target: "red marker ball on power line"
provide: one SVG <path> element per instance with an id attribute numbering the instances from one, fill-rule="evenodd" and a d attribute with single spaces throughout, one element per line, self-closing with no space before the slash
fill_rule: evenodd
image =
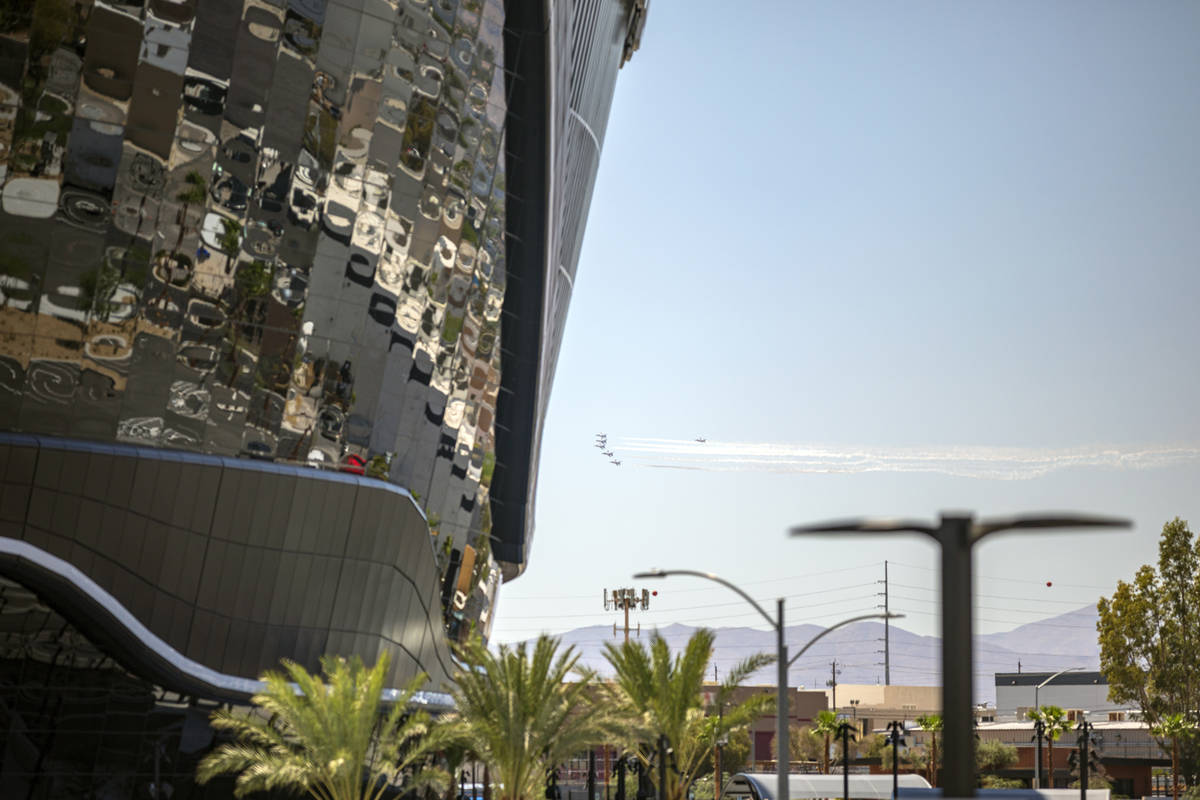
<path id="1" fill-rule="evenodd" d="M 1051 581 L 1047 581 L 1046 584 L 1047 587 L 1051 587 L 1052 586 L 1052 582 Z"/>
<path id="2" fill-rule="evenodd" d="M 652 596 L 657 596 L 658 592 L 655 590 L 653 591 L 652 592 Z"/>

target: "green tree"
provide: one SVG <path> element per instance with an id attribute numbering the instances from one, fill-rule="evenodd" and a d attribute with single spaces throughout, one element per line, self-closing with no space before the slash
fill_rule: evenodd
<path id="1" fill-rule="evenodd" d="M 994 775 L 983 775 L 981 778 L 981 788 L 990 789 L 1019 789 L 1024 788 L 1024 782 L 1019 779 L 1002 778 Z"/>
<path id="2" fill-rule="evenodd" d="M 1089 774 L 1088 775 L 1088 789 L 1111 789 L 1112 785 L 1094 744 L 1089 740 L 1087 745 Z M 1069 750 L 1068 763 L 1069 774 L 1072 778 L 1067 788 L 1080 788 L 1080 754 L 1078 749 Z"/>
<path id="3" fill-rule="evenodd" d="M 1054 744 L 1071 726 L 1065 710 L 1055 705 L 1045 705 L 1035 709 L 1030 709 L 1027 713 L 1027 718 L 1034 721 L 1042 720 L 1047 749 L 1047 788 L 1054 788 L 1054 769 L 1053 748 Z"/>
<path id="4" fill-rule="evenodd" d="M 1159 542 L 1158 569 L 1146 564 L 1137 570 L 1130 584 L 1120 580 L 1111 599 L 1099 598 L 1099 614 L 1100 668 L 1109 682 L 1109 698 L 1112 702 L 1137 704 L 1150 726 L 1162 723 L 1171 713 L 1183 714 L 1192 730 L 1200 728 L 1200 681 L 1195 665 L 1200 663 L 1200 541 L 1195 541 L 1186 521 L 1176 518 L 1164 525 Z M 1189 786 L 1200 783 L 1200 740 L 1192 736 L 1180 742 L 1179 768 Z"/>
<path id="5" fill-rule="evenodd" d="M 823 765 L 822 748 L 825 739 L 807 726 L 791 726 L 789 733 L 789 747 L 792 761 L 816 762 Z"/>
<path id="6" fill-rule="evenodd" d="M 699 778 L 693 782 L 690 795 L 692 800 L 713 800 L 715 796 L 714 792 L 715 780 L 713 774 Z"/>
<path id="7" fill-rule="evenodd" d="M 243 263 L 234 275 L 234 304 L 231 310 L 231 326 L 233 335 L 229 352 L 230 374 L 227 385 L 231 387 L 239 375 L 237 356 L 243 324 L 252 316 L 250 309 L 257 304 L 258 299 L 267 295 L 270 289 L 271 271 L 267 264 L 259 259 L 248 263 Z"/>
<path id="8" fill-rule="evenodd" d="M 1172 763 L 1173 789 L 1172 793 L 1173 800 L 1179 800 L 1180 791 L 1179 780 L 1179 754 L 1181 742 L 1188 742 L 1196 736 L 1196 730 L 1183 713 L 1176 712 L 1167 715 L 1151 727 L 1151 733 L 1160 740 L 1160 745 L 1166 750 L 1162 743 L 1169 740 Z"/>
<path id="9" fill-rule="evenodd" d="M 773 657 L 759 654 L 744 660 L 731 670 L 718 690 L 714 708 L 720 711 L 716 717 L 707 717 L 703 705 L 702 691 L 713 649 L 713 632 L 702 628 L 692 635 L 682 653 L 674 657 L 665 639 L 655 633 L 648 648 L 638 641 L 627 642 L 620 646 L 606 644 L 605 655 L 614 669 L 613 702 L 635 721 L 634 738 L 651 745 L 665 735 L 674 754 L 673 769 L 668 770 L 668 784 L 660 795 L 665 800 L 683 800 L 693 780 L 707 768 L 715 743 L 720 736 L 748 725 L 774 702 L 774 695 L 757 693 L 739 703 L 733 703 L 731 698 L 738 685 L 753 672 L 773 662 Z M 638 756 L 645 764 L 649 764 L 650 754 L 639 747 Z"/>
<path id="10" fill-rule="evenodd" d="M 899 750 L 899 762 L 900 770 L 909 770 L 919 774 L 927 771 L 928 759 L 928 751 L 922 747 L 908 747 Z M 892 748 L 890 743 L 881 755 L 881 766 L 884 771 L 889 773 L 892 769 Z"/>
<path id="11" fill-rule="evenodd" d="M 241 222 L 222 217 L 221 219 L 223 230 L 218 242 L 221 250 L 231 258 L 229 259 L 235 259 L 240 248 L 242 240 L 242 233 L 243 227 Z"/>
<path id="12" fill-rule="evenodd" d="M 448 782 L 445 773 L 425 765 L 437 742 L 429 734 L 429 716 L 423 711 L 410 712 L 407 706 L 413 694 L 427 678 L 423 673 L 408 684 L 385 714 L 380 699 L 390 662 L 386 654 L 369 669 L 358 659 L 324 657 L 321 661 L 325 682 L 292 661 L 282 661 L 284 672 L 270 671 L 261 676 L 266 688 L 251 699 L 258 710 L 244 716 L 222 709 L 211 715 L 213 728 L 233 733 L 235 741 L 221 745 L 197 764 L 197 780 L 202 784 L 221 774 L 236 773 L 235 796 L 242 797 L 253 792 L 277 790 L 307 793 L 318 800 L 376 800 L 388 789 L 401 785 L 406 775 L 409 788 L 442 787 Z"/>
<path id="13" fill-rule="evenodd" d="M 1016 747 L 997 740 L 984 740 L 979 742 L 976 747 L 976 760 L 977 772 L 982 775 L 999 772 L 1016 764 L 1018 760 L 1018 753 Z"/>
<path id="14" fill-rule="evenodd" d="M 742 728 L 728 734 L 728 743 L 722 746 L 721 751 L 722 781 L 727 780 L 730 775 L 745 771 L 750 766 L 751 744 L 750 732 L 748 728 Z"/>
<path id="15" fill-rule="evenodd" d="M 938 733 L 943 729 L 943 718 L 937 714 L 930 714 L 917 717 L 916 722 L 924 730 L 931 733 L 928 760 L 928 779 L 931 785 L 936 787 L 938 772 L 941 763 L 938 750 Z"/>
<path id="16" fill-rule="evenodd" d="M 828 774 L 830 769 L 831 739 L 838 729 L 838 721 L 836 712 L 826 709 L 817 712 L 812 729 L 815 734 L 823 737 L 823 745 L 821 753 L 822 772 Z"/>
<path id="17" fill-rule="evenodd" d="M 191 206 L 204 203 L 207 196 L 207 182 L 200 172 L 191 169 L 185 176 L 185 186 L 177 195 L 177 200 L 184 204 L 180 214 L 179 223 L 179 233 L 175 244 L 172 250 L 177 253 L 182 243 L 187 224 L 187 217 Z"/>
<path id="18" fill-rule="evenodd" d="M 559 640 L 542 634 L 530 650 L 524 642 L 511 648 L 502 644 L 494 654 L 475 637 L 455 650 L 464 666 L 456 673 L 456 715 L 447 721 L 443 733 L 446 740 L 464 747 L 490 766 L 492 781 L 500 787 L 499 800 L 529 800 L 540 797 L 547 769 L 610 738 L 616 729 L 616 715 L 603 700 L 594 673 L 578 666 L 579 655 L 572 646 L 560 650 Z"/>
<path id="19" fill-rule="evenodd" d="M 870 758 L 882 758 L 885 751 L 891 748 L 887 736 L 880 734 L 866 734 L 858 744 L 858 752 L 861 757 Z"/>
<path id="20" fill-rule="evenodd" d="M 116 304 L 111 302 L 120 282 L 120 271 L 106 260 L 96 269 L 87 271 L 81 275 L 79 280 L 80 294 L 77 302 L 79 309 L 87 313 L 88 319 L 97 318 L 105 322 L 116 309 Z"/>

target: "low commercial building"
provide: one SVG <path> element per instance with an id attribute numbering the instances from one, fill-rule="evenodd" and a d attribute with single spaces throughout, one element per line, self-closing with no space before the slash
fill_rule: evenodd
<path id="1" fill-rule="evenodd" d="M 940 714 L 942 709 L 942 691 L 940 686 L 882 685 L 862 684 L 838 684 L 836 690 L 824 690 L 833 709 L 856 724 L 860 733 L 886 729 L 889 722 L 896 720 L 912 723 L 919 717 L 934 714 Z"/>
<path id="2" fill-rule="evenodd" d="M 1137 708 L 1112 701 L 1108 698 L 1109 686 L 1107 680 L 1101 672 L 1080 670 L 1057 674 L 1053 672 L 1030 672 L 996 673 L 994 677 L 996 696 L 996 716 L 998 721 L 1024 718 L 1027 712 L 1037 706 L 1055 705 L 1071 712 L 1087 712 L 1092 720 L 1106 719 L 1117 721 L 1130 718 Z"/>
<path id="3" fill-rule="evenodd" d="M 1093 744 L 1108 778 L 1112 781 L 1114 794 L 1132 797 L 1152 795 L 1151 776 L 1153 767 L 1170 767 L 1170 758 L 1151 735 L 1147 724 L 1138 720 L 1108 721 L 1102 718 L 1093 722 Z M 1032 782 L 1036 760 L 1035 731 L 1031 720 L 988 723 L 977 726 L 979 741 L 1000 741 L 1017 748 L 1018 763 L 1001 772 L 1001 776 Z M 1071 752 L 1078 749 L 1078 735 L 1073 728 L 1063 733 L 1053 746 L 1053 771 L 1050 762 L 1050 749 L 1043 743 L 1042 784 L 1065 789 L 1073 779 L 1068 765 Z"/>

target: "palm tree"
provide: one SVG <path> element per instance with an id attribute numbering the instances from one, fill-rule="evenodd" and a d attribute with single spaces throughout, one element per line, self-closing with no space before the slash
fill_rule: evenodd
<path id="1" fill-rule="evenodd" d="M 319 800 L 378 800 L 387 789 L 406 784 L 409 788 L 442 787 L 448 782 L 446 774 L 425 764 L 437 741 L 429 733 L 429 716 L 423 711 L 409 713 L 408 702 L 428 676 L 421 674 L 408 684 L 385 715 L 380 700 L 391 659 L 385 654 L 368 670 L 359 658 L 322 657 L 321 664 L 326 682 L 290 660 L 282 661 L 284 672 L 270 671 L 261 676 L 266 688 L 251 698 L 259 712 L 241 716 L 225 709 L 213 713 L 212 727 L 233 733 L 236 740 L 222 745 L 199 762 L 196 779 L 202 784 L 223 773 L 237 773 L 234 795 L 238 797 L 263 790 L 302 791 Z"/>
<path id="2" fill-rule="evenodd" d="M 177 253 L 182 242 L 187 222 L 187 216 L 191 205 L 205 202 L 207 195 L 207 182 L 200 172 L 191 169 L 185 176 L 186 187 L 178 193 L 177 199 L 184 204 L 180 217 L 179 235 L 172 251 Z"/>
<path id="3" fill-rule="evenodd" d="M 930 752 L 928 767 L 930 784 L 936 787 L 937 783 L 938 764 L 937 734 L 943 729 L 943 718 L 937 714 L 929 714 L 917 717 L 916 721 L 921 728 L 931 733 Z"/>
<path id="4" fill-rule="evenodd" d="M 464 667 L 456 673 L 456 715 L 445 723 L 443 735 L 448 740 L 471 751 L 492 769 L 492 780 L 500 786 L 500 800 L 529 800 L 542 794 L 546 770 L 595 745 L 602 743 L 614 729 L 614 715 L 610 708 L 599 702 L 596 680 L 593 672 L 578 666 L 579 655 L 572 646 L 560 651 L 558 640 L 542 634 L 529 650 L 524 642 L 511 648 L 502 644 L 496 654 L 491 652 L 476 638 L 456 649 Z"/>
<path id="5" fill-rule="evenodd" d="M 736 705 L 729 706 L 734 691 L 749 675 L 774 661 L 774 657 L 758 654 L 744 660 L 732 669 L 717 692 L 713 707 L 719 712 L 715 719 L 705 716 L 702 691 L 713 649 L 714 634 L 706 629 L 699 629 L 691 636 L 682 654 L 673 657 L 667 641 L 655 632 L 648 649 L 636 640 L 618 646 L 606 644 L 605 655 L 615 671 L 612 702 L 634 720 L 632 741 L 655 741 L 664 735 L 673 753 L 673 760 L 668 771 L 668 785 L 659 789 L 662 800 L 681 800 L 706 764 L 718 739 L 722 736 L 749 724 L 776 699 L 773 694 L 756 694 Z M 643 748 L 637 748 L 638 759 L 648 766 L 652 755 Z"/>
<path id="6" fill-rule="evenodd" d="M 1167 715 L 1157 724 L 1152 727 L 1151 732 L 1161 739 L 1169 739 L 1172 745 L 1171 749 L 1173 786 L 1172 790 L 1173 800 L 1179 800 L 1179 748 L 1180 740 L 1190 738 L 1197 733 L 1184 714 L 1180 713 L 1173 713 Z"/>
<path id="7" fill-rule="evenodd" d="M 232 328 L 232 339 L 229 358 L 231 370 L 227 386 L 232 387 L 239 374 L 237 355 L 243 324 L 249 321 L 251 305 L 260 298 L 266 296 L 270 290 L 271 273 L 265 262 L 258 260 L 240 266 L 234 276 L 234 299 L 230 314 L 230 324 Z"/>
<path id="8" fill-rule="evenodd" d="M 836 712 L 828 709 L 818 711 L 812 728 L 813 732 L 824 737 L 824 746 L 822 750 L 822 772 L 828 775 L 830 768 L 830 759 L 831 739 L 838 729 L 838 721 Z"/>
<path id="9" fill-rule="evenodd" d="M 707 715 L 699 738 L 712 750 L 714 775 L 715 779 L 721 779 L 718 742 L 731 739 L 731 735 L 743 730 L 773 702 L 771 694 L 755 694 L 750 698 L 753 702 L 740 704 L 726 712 L 737 690 L 746 679 L 757 670 L 773 662 L 773 657 L 763 654 L 755 654 L 728 671 L 706 711 Z"/>
<path id="10" fill-rule="evenodd" d="M 1044 727 L 1044 734 L 1047 744 L 1047 764 L 1048 788 L 1053 788 L 1054 780 L 1053 743 L 1060 738 L 1062 734 L 1070 729 L 1070 723 L 1065 710 L 1058 706 L 1048 705 L 1027 711 L 1027 717 L 1033 721 L 1041 720 Z"/>

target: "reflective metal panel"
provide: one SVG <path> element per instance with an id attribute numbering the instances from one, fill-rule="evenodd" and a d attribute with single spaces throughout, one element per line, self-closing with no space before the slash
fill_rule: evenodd
<path id="1" fill-rule="evenodd" d="M 477 578 L 486 578 L 495 411 L 500 378 L 500 317 L 505 295 L 505 87 L 502 62 L 504 13 L 502 0 L 40 0 L 0 17 L 0 410 L 8 430 L 117 441 L 363 473 L 401 484 L 419 498 L 446 554 L 471 542 L 480 553 Z"/>

